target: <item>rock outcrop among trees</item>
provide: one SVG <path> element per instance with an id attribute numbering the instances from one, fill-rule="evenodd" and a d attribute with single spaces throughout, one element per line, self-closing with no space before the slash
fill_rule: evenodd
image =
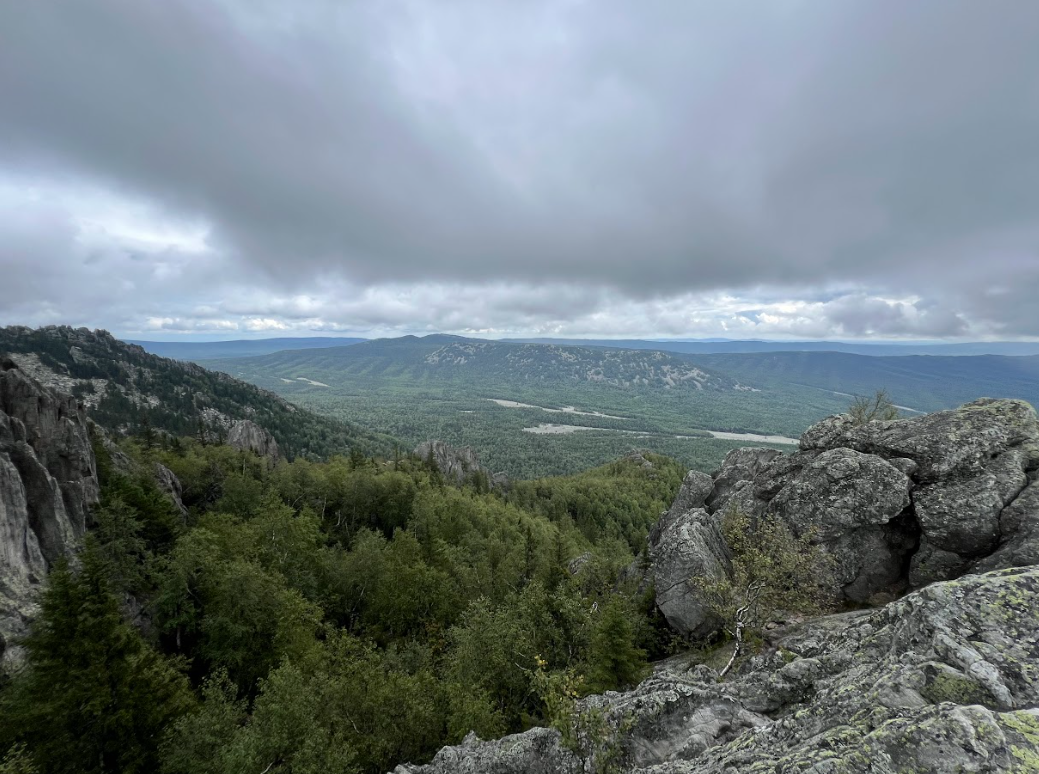
<path id="1" fill-rule="evenodd" d="M 672 505 L 649 534 L 649 567 L 658 606 L 674 630 L 698 639 L 720 627 L 704 588 L 731 580 L 737 555 L 726 536 L 733 513 L 742 525 L 777 525 L 826 555 L 833 570 L 819 576 L 833 602 L 874 607 L 785 624 L 779 610 L 757 654 L 742 660 L 726 681 L 712 668 L 680 656 L 657 665 L 653 675 L 631 691 L 587 697 L 576 705 L 567 725 L 484 742 L 471 735 L 460 746 L 443 749 L 427 766 L 399 766 L 396 774 L 445 774 L 455 772 L 601 771 L 707 774 L 727 772 L 1039 772 L 1039 421 L 1033 408 L 1023 401 L 982 399 L 956 409 L 910 419 L 857 420 L 849 415 L 830 417 L 807 430 L 794 454 L 751 448 L 732 451 L 713 477 L 691 471 Z"/>
<path id="2" fill-rule="evenodd" d="M 567 746 L 558 730 L 539 728 L 487 743 L 470 736 L 460 747 L 446 748 L 427 766 L 398 766 L 396 774 L 590 772 L 608 753 L 613 771 L 650 774 L 763 774 L 782 771 L 837 772 L 851 774 L 909 772 L 1027 772 L 1039 770 L 1039 640 L 1034 613 L 1039 607 L 1039 568 L 1008 569 L 934 584 L 881 608 L 826 617 L 791 627 L 775 635 L 770 650 L 750 660 L 726 683 L 706 666 L 687 667 L 682 657 L 664 663 L 633 691 L 589 697 L 578 705 L 576 742 Z M 605 730 L 605 744 L 580 733 L 580 725 L 598 717 L 593 728 Z"/>

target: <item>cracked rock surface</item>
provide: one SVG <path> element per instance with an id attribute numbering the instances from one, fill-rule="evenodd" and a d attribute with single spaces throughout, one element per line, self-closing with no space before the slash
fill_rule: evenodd
<path id="1" fill-rule="evenodd" d="M 620 772 L 710 774 L 809 772 L 832 774 L 894 774 L 909 772 L 1026 772 L 1039 771 L 1039 642 L 1039 567 L 1002 570 L 934 584 L 879 609 L 825 617 L 794 626 L 774 638 L 774 651 L 752 659 L 725 683 L 706 667 L 685 668 L 677 658 L 658 666 L 654 675 L 631 691 L 587 698 L 582 707 L 603 710 L 615 737 Z M 471 735 L 461 746 L 444 748 L 428 766 L 398 766 L 396 774 L 447 774 L 451 772 L 578 772 L 595 770 L 580 753 L 565 748 L 555 730 L 534 729 L 496 741 L 481 742 Z"/>

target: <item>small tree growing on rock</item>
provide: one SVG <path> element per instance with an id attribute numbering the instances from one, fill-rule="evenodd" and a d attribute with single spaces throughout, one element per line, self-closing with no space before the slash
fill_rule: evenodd
<path id="1" fill-rule="evenodd" d="M 722 579 L 698 577 L 693 580 L 703 595 L 708 607 L 725 625 L 735 644 L 730 659 L 719 675 L 724 677 L 742 653 L 748 636 L 760 632 L 761 627 L 781 611 L 817 616 L 833 604 L 829 590 L 834 560 L 818 545 L 813 543 L 811 531 L 797 538 L 783 522 L 773 518 L 752 519 L 740 510 L 732 509 L 723 517 L 722 532 L 732 556 L 732 575 Z"/>
<path id="2" fill-rule="evenodd" d="M 862 425 L 874 420 L 883 421 L 895 420 L 899 417 L 898 409 L 893 403 L 885 390 L 881 389 L 876 391 L 873 397 L 857 396 L 849 407 L 848 412 L 856 425 Z"/>

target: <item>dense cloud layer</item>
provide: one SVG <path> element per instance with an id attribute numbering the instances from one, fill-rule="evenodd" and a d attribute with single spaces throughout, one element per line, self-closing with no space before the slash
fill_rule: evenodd
<path id="1" fill-rule="evenodd" d="M 924 0 L 912 3 L 694 2 L 690 0 L 486 2 L 337 2 L 58 0 L 0 4 L 0 322 L 83 322 L 121 330 L 446 330 L 614 335 L 1039 336 L 1039 317 L 1032 313 L 1039 280 L 1039 3 Z"/>

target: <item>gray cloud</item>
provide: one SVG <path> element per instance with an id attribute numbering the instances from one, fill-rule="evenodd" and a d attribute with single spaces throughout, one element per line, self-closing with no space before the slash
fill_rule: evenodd
<path id="1" fill-rule="evenodd" d="M 0 217 L 1 316 L 46 318 L 111 308 L 109 325 L 191 330 L 238 325 L 395 330 L 400 328 L 678 335 L 727 331 L 755 334 L 882 336 L 1039 335 L 1039 320 L 1030 312 L 1039 289 L 1039 45 L 1039 4 L 1012 1 L 926 0 L 909 4 L 776 2 L 753 5 L 680 0 L 420 3 L 256 2 L 57 0 L 0 4 L 0 179 L 23 194 L 32 184 L 70 192 L 58 208 L 33 200 L 30 217 Z M 84 227 L 81 211 L 92 190 L 135 206 L 115 219 L 125 224 L 144 211 L 152 233 L 145 242 Z M 172 233 L 202 229 L 204 247 L 161 233 L 165 224 Z"/>

